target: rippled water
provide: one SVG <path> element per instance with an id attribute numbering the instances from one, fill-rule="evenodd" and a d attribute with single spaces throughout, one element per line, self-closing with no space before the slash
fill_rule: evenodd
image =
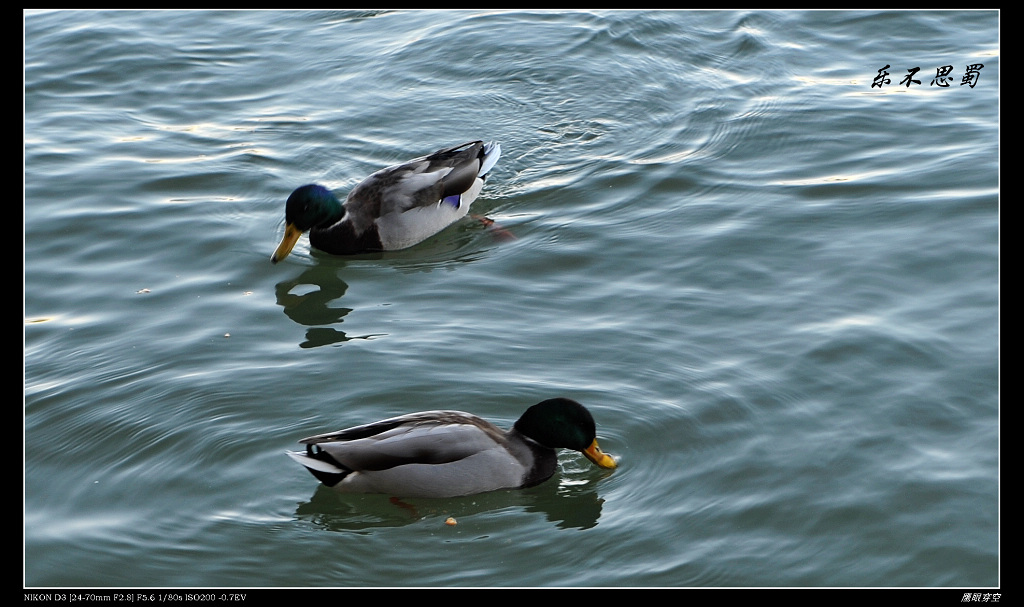
<path id="1" fill-rule="evenodd" d="M 34 587 L 497 586 L 999 586 L 999 13 L 992 11 L 797 12 L 723 11 L 33 11 L 25 14 L 25 585 Z M 420 409 L 460 408 L 509 426 L 528 405 L 557 394 L 577 398 L 594 412 L 602 445 L 622 462 L 612 474 L 567 451 L 553 480 L 532 489 L 396 506 L 384 496 L 338 496 L 282 455 L 304 436 Z M 295 186 L 315 180 L 343 192 L 381 167 L 476 137 L 501 141 L 504 153 L 475 208 L 517 236 L 509 242 L 468 218 L 409 251 L 338 259 L 312 250 L 305 237 L 285 263 L 268 262 L 283 230 L 283 201 Z M 930 84 L 946 64 L 954 67 L 950 87 Z M 979 64 L 976 86 L 961 85 L 967 66 Z M 921 85 L 899 84 L 914 66 Z M 886 64 L 891 84 L 871 86 Z"/>

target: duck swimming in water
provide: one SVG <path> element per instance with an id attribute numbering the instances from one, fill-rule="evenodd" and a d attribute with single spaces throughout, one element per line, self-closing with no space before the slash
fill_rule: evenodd
<path id="1" fill-rule="evenodd" d="M 473 141 L 439 150 L 429 155 L 377 171 L 356 186 L 342 204 L 332 192 L 323 186 L 314 184 L 304 185 L 292 192 L 286 203 L 286 225 L 284 237 L 270 260 L 276 263 L 288 255 L 303 232 L 309 231 L 311 245 L 327 253 L 341 255 L 404 249 L 419 243 L 466 215 L 472 202 L 479 196 L 486 176 L 500 157 L 500 145 L 494 142 Z"/>
<path id="2" fill-rule="evenodd" d="M 615 469 L 616 461 L 599 448 L 596 438 L 596 425 L 590 412 L 578 402 L 565 398 L 554 398 L 532 405 L 507 432 L 478 416 L 459 411 L 428 411 L 408 414 L 300 440 L 306 447 L 305 452 L 286 452 L 325 484 L 341 492 L 390 494 L 397 497 L 453 497 L 503 489 L 523 488 L 541 483 L 553 475 L 557 464 L 556 447 L 579 451 L 600 468 Z"/>

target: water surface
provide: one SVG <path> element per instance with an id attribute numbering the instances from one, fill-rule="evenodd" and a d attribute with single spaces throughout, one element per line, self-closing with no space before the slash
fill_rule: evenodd
<path id="1" fill-rule="evenodd" d="M 999 586 L 999 13 L 924 11 L 33 11 L 25 14 L 25 415 L 25 585 L 34 587 L 785 586 Z M 282 455 L 304 436 L 421 409 L 459 408 L 509 426 L 528 405 L 557 394 L 576 398 L 593 410 L 602 446 L 622 464 L 610 474 L 567 452 L 554 479 L 528 490 L 396 506 L 384 496 L 338 496 Z M 516 235 L 507 241 L 468 218 L 409 251 L 338 259 L 310 249 L 306 238 L 282 264 L 268 261 L 283 231 L 283 202 L 294 186 L 317 181 L 343 193 L 381 167 L 477 137 L 500 141 L 505 152 L 474 209 Z M 946 64 L 954 69 L 950 87 L 930 84 Z M 960 84 L 968 65 L 982 64 L 975 86 Z M 871 86 L 886 64 L 891 84 Z M 899 84 L 915 66 L 920 86 Z"/>

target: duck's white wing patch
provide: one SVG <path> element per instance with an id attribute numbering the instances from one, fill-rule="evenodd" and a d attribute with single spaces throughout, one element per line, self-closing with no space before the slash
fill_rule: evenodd
<path id="1" fill-rule="evenodd" d="M 477 175 L 486 175 L 497 162 L 501 154 L 501 148 L 499 144 L 495 142 L 489 142 L 484 145 L 485 155 L 480 169 Z"/>
<path id="2" fill-rule="evenodd" d="M 402 211 L 438 201 L 438 197 L 428 201 L 424 199 L 424 195 L 429 192 L 438 190 L 438 184 L 452 169 L 447 167 L 440 170 L 429 172 L 411 172 L 403 173 L 400 178 L 389 184 L 382 196 L 381 215 Z"/>
<path id="3" fill-rule="evenodd" d="M 303 466 L 310 469 L 333 474 L 342 474 L 347 472 L 329 463 L 309 456 L 304 452 L 300 452 L 286 451 L 286 454 Z"/>

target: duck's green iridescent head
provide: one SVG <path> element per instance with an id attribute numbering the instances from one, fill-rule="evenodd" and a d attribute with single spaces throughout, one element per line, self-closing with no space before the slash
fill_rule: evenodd
<path id="1" fill-rule="evenodd" d="M 600 467 L 612 469 L 616 467 L 615 459 L 601 451 L 596 440 L 596 424 L 590 412 L 581 404 L 573 400 L 565 398 L 556 398 L 543 401 L 529 408 L 513 426 L 522 434 L 545 446 L 553 448 L 567 448 L 582 452 L 587 458 Z"/>
<path id="2" fill-rule="evenodd" d="M 342 217 L 344 212 L 341 202 L 325 187 L 314 184 L 308 184 L 300 187 L 293 191 L 286 203 L 286 227 L 284 237 L 271 258 L 272 263 L 276 263 L 289 254 L 302 233 L 320 225 L 333 223 Z"/>

